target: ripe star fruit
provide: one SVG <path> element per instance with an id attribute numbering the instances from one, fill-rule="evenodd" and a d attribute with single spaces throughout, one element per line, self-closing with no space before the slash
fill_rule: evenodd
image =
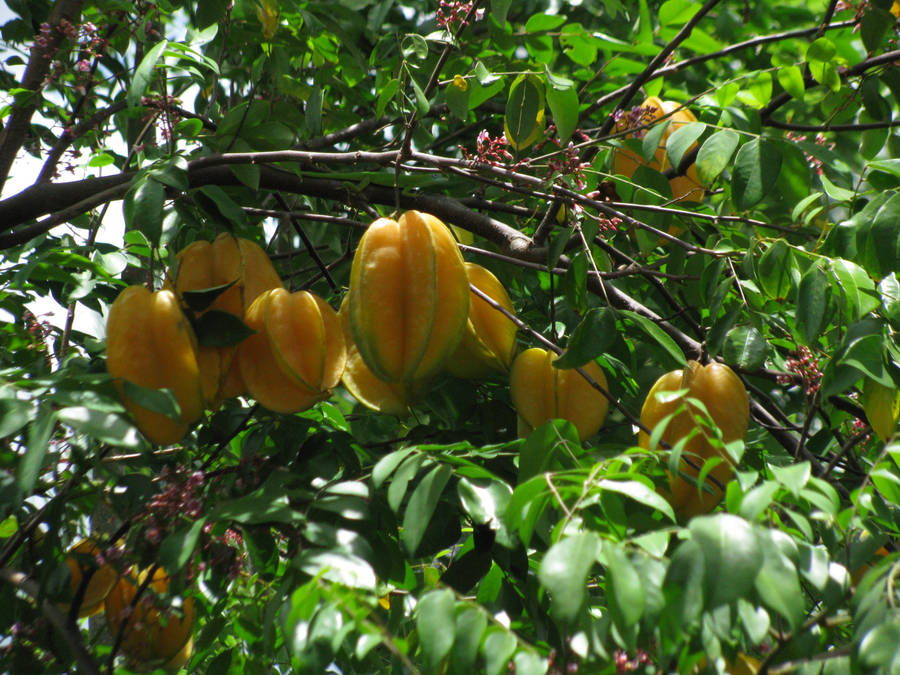
<path id="1" fill-rule="evenodd" d="M 249 307 L 244 318 L 246 324 L 256 332 L 240 344 L 237 357 L 243 380 L 250 395 L 265 407 L 275 412 L 290 413 L 302 411 L 327 398 L 340 381 L 346 362 L 347 352 L 338 315 L 325 300 L 307 291 L 290 292 L 281 287 L 263 292 Z"/>
<path id="2" fill-rule="evenodd" d="M 189 425 L 201 417 L 205 405 L 197 356 L 196 336 L 174 293 L 167 290 L 152 292 L 142 286 L 134 285 L 123 290 L 111 306 L 107 322 L 107 368 L 127 410 L 131 413 L 140 431 L 152 442 L 162 445 L 177 443 L 186 433 Z M 142 407 L 126 395 L 124 385 L 126 380 L 147 389 L 171 389 L 180 408 L 180 416 L 177 420 Z"/>
<path id="3" fill-rule="evenodd" d="M 900 414 L 900 391 L 867 378 L 864 384 L 860 400 L 870 425 L 883 441 L 887 441 L 895 432 Z"/>
<path id="4" fill-rule="evenodd" d="M 670 125 L 662 135 L 653 159 L 649 163 L 650 168 L 663 172 L 671 167 L 666 150 L 666 141 L 675 130 L 684 125 L 697 121 L 692 112 L 686 108 L 679 108 L 678 102 L 664 101 L 654 96 L 646 99 L 640 106 L 647 111 L 641 121 L 641 125 L 648 124 L 669 114 Z M 700 202 L 704 195 L 704 189 L 697 174 L 695 165 L 691 163 L 685 174 L 671 178 L 670 183 L 674 201 Z M 628 148 L 616 148 L 613 154 L 613 173 L 631 178 L 639 166 L 647 164 L 643 156 Z M 628 127 L 617 125 L 619 132 Z M 697 146 L 696 142 L 690 147 L 689 151 Z M 633 138 L 630 133 L 624 138 Z"/>
<path id="5" fill-rule="evenodd" d="M 531 348 L 517 355 L 510 372 L 510 390 L 513 404 L 519 416 L 521 437 L 550 419 L 564 419 L 573 423 L 582 441 L 597 433 L 605 421 L 608 410 L 608 399 L 590 384 L 577 370 L 556 368 L 552 365 L 557 356 L 551 352 L 540 348 Z M 607 381 L 602 369 L 594 362 L 589 362 L 581 368 L 604 389 L 608 389 Z"/>
<path id="6" fill-rule="evenodd" d="M 190 658 L 193 646 L 192 635 L 194 612 L 193 598 L 189 596 L 183 599 L 179 609 L 159 607 L 159 596 L 167 592 L 170 579 L 164 568 L 158 567 L 153 572 L 152 579 L 135 603 L 135 597 L 150 572 L 149 568 L 139 572 L 134 569 L 123 575 L 105 600 L 105 614 L 108 628 L 114 641 L 122 630 L 120 649 L 130 662 L 142 667 L 178 668 Z"/>
<path id="7" fill-rule="evenodd" d="M 184 292 L 203 290 L 231 284 L 207 307 L 198 312 L 198 317 L 209 311 L 222 311 L 241 318 L 250 305 L 263 291 L 275 288 L 283 288 L 283 283 L 265 251 L 256 242 L 227 233 L 222 233 L 211 242 L 200 240 L 190 244 L 177 254 L 177 263 L 166 278 L 166 287 L 175 292 L 184 303 Z M 198 363 L 200 367 L 204 396 L 209 407 L 215 408 L 222 400 L 245 393 L 245 387 L 240 377 L 240 371 L 234 362 L 237 345 L 222 346 L 198 346 Z"/>
<path id="8" fill-rule="evenodd" d="M 644 426 L 651 430 L 671 415 L 661 439 L 673 446 L 681 439 L 689 438 L 683 448 L 678 472 L 696 479 L 699 471 L 684 460 L 687 456 L 700 468 L 708 458 L 719 457 L 723 460 L 710 470 L 708 474 L 723 485 L 733 476 L 734 464 L 720 443 L 713 443 L 714 431 L 696 419 L 704 413 L 688 399 L 695 399 L 703 403 L 713 423 L 721 432 L 722 442 L 728 443 L 745 437 L 749 422 L 749 399 L 744 385 L 735 373 L 726 365 L 714 362 L 705 366 L 690 360 L 685 368 L 666 373 L 656 381 L 643 404 L 640 419 Z M 671 492 L 663 492 L 677 514 L 685 518 L 708 512 L 717 505 L 724 495 L 723 490 L 710 481 L 706 481 L 702 491 L 693 483 L 680 476 L 670 477 Z M 649 450 L 649 436 L 641 430 L 639 434 L 639 446 Z"/>
<path id="9" fill-rule="evenodd" d="M 116 584 L 119 576 L 116 570 L 108 563 L 98 565 L 95 559 L 100 552 L 96 543 L 89 539 L 83 539 L 74 545 L 68 552 L 65 558 L 65 562 L 69 569 L 70 575 L 69 584 L 72 598 L 74 599 L 84 577 L 90 573 L 90 578 L 84 591 L 77 615 L 80 618 L 92 616 L 102 611 L 104 600 Z"/>
<path id="10" fill-rule="evenodd" d="M 471 292 L 467 325 L 460 344 L 447 362 L 447 369 L 450 374 L 462 378 L 478 378 L 487 376 L 492 372 L 508 373 L 515 355 L 517 326 L 506 316 L 473 291 Z M 465 263 L 470 284 L 492 299 L 511 314 L 515 314 L 511 299 L 501 282 L 487 269 L 474 263 Z"/>
<path id="11" fill-rule="evenodd" d="M 361 238 L 352 262 L 348 300 L 348 317 L 353 340 L 363 360 L 376 377 L 387 382 L 406 382 L 421 381 L 438 372 L 460 342 L 468 320 L 469 298 L 468 278 L 462 257 L 448 227 L 433 215 L 409 210 L 396 221 L 382 217 L 372 223 Z"/>
<path id="12" fill-rule="evenodd" d="M 346 295 L 339 311 L 344 338 L 347 346 L 347 360 L 341 381 L 350 394 L 366 407 L 381 413 L 404 417 L 409 413 L 409 407 L 416 397 L 423 395 L 427 387 L 427 382 L 419 381 L 408 383 L 400 381 L 396 382 L 387 382 L 380 379 L 369 369 L 356 347 L 351 333 L 348 316 L 348 303 Z"/>

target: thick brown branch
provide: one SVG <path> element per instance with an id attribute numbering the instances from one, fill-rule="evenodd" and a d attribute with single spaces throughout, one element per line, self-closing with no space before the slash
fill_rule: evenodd
<path id="1" fill-rule="evenodd" d="M 49 71 L 53 55 L 59 47 L 64 37 L 61 24 L 64 20 L 73 24 L 78 23 L 84 0 L 58 0 L 52 11 L 48 22 L 52 29 L 41 45 L 36 41 L 31 48 L 29 60 L 20 87 L 33 93 L 24 103 L 15 105 L 6 126 L 0 132 L 0 189 L 5 183 L 16 157 L 26 138 L 32 117 L 37 108 L 40 97 L 40 90 Z"/>

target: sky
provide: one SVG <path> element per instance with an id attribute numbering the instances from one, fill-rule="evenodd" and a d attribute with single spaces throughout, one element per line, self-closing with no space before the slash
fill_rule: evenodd
<path id="1" fill-rule="evenodd" d="M 8 197 L 17 193 L 29 186 L 40 169 L 43 162 L 23 152 L 17 159 L 10 177 L 2 189 L 2 197 Z M 28 307 L 37 316 L 61 330 L 65 325 L 68 310 L 51 298 L 36 298 Z M 97 338 L 105 337 L 105 321 L 101 315 L 89 308 L 79 303 L 76 309 L 73 328 Z M 115 202 L 108 211 L 97 240 L 121 245 L 124 228 L 121 204 Z M 15 17 L 4 0 L 0 0 L 0 25 L 4 24 Z M 0 309 L 0 321 L 13 321 L 16 317 Z M 25 67 L 11 67 L 3 66 L 19 78 Z M 5 61 L 9 53 L 0 41 L 0 61 Z M 90 159 L 86 154 L 83 158 L 85 163 Z M 0 265 L 5 264 L 0 253 Z M 82 174 L 77 174 L 75 178 L 81 178 Z M 79 231 L 71 230 L 74 235 Z M 2 104 L 8 103 L 2 99 Z"/>

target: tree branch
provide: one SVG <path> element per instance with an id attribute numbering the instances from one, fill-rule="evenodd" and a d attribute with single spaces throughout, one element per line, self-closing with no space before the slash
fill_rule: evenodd
<path id="1" fill-rule="evenodd" d="M 0 190 L 6 181 L 19 150 L 22 146 L 28 133 L 31 119 L 38 106 L 40 99 L 40 92 L 51 65 L 52 59 L 64 38 L 64 33 L 60 26 L 63 20 L 76 24 L 80 18 L 83 0 L 58 0 L 53 9 L 48 22 L 52 29 L 41 45 L 36 39 L 31 48 L 29 60 L 20 87 L 32 92 L 25 103 L 14 105 L 8 123 L 0 132 Z"/>

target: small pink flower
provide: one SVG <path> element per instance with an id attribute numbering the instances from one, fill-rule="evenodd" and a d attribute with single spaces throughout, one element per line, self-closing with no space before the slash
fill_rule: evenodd
<path id="1" fill-rule="evenodd" d="M 91 68 L 90 63 L 86 60 L 82 59 L 76 63 L 76 69 L 80 72 L 89 72 Z"/>

